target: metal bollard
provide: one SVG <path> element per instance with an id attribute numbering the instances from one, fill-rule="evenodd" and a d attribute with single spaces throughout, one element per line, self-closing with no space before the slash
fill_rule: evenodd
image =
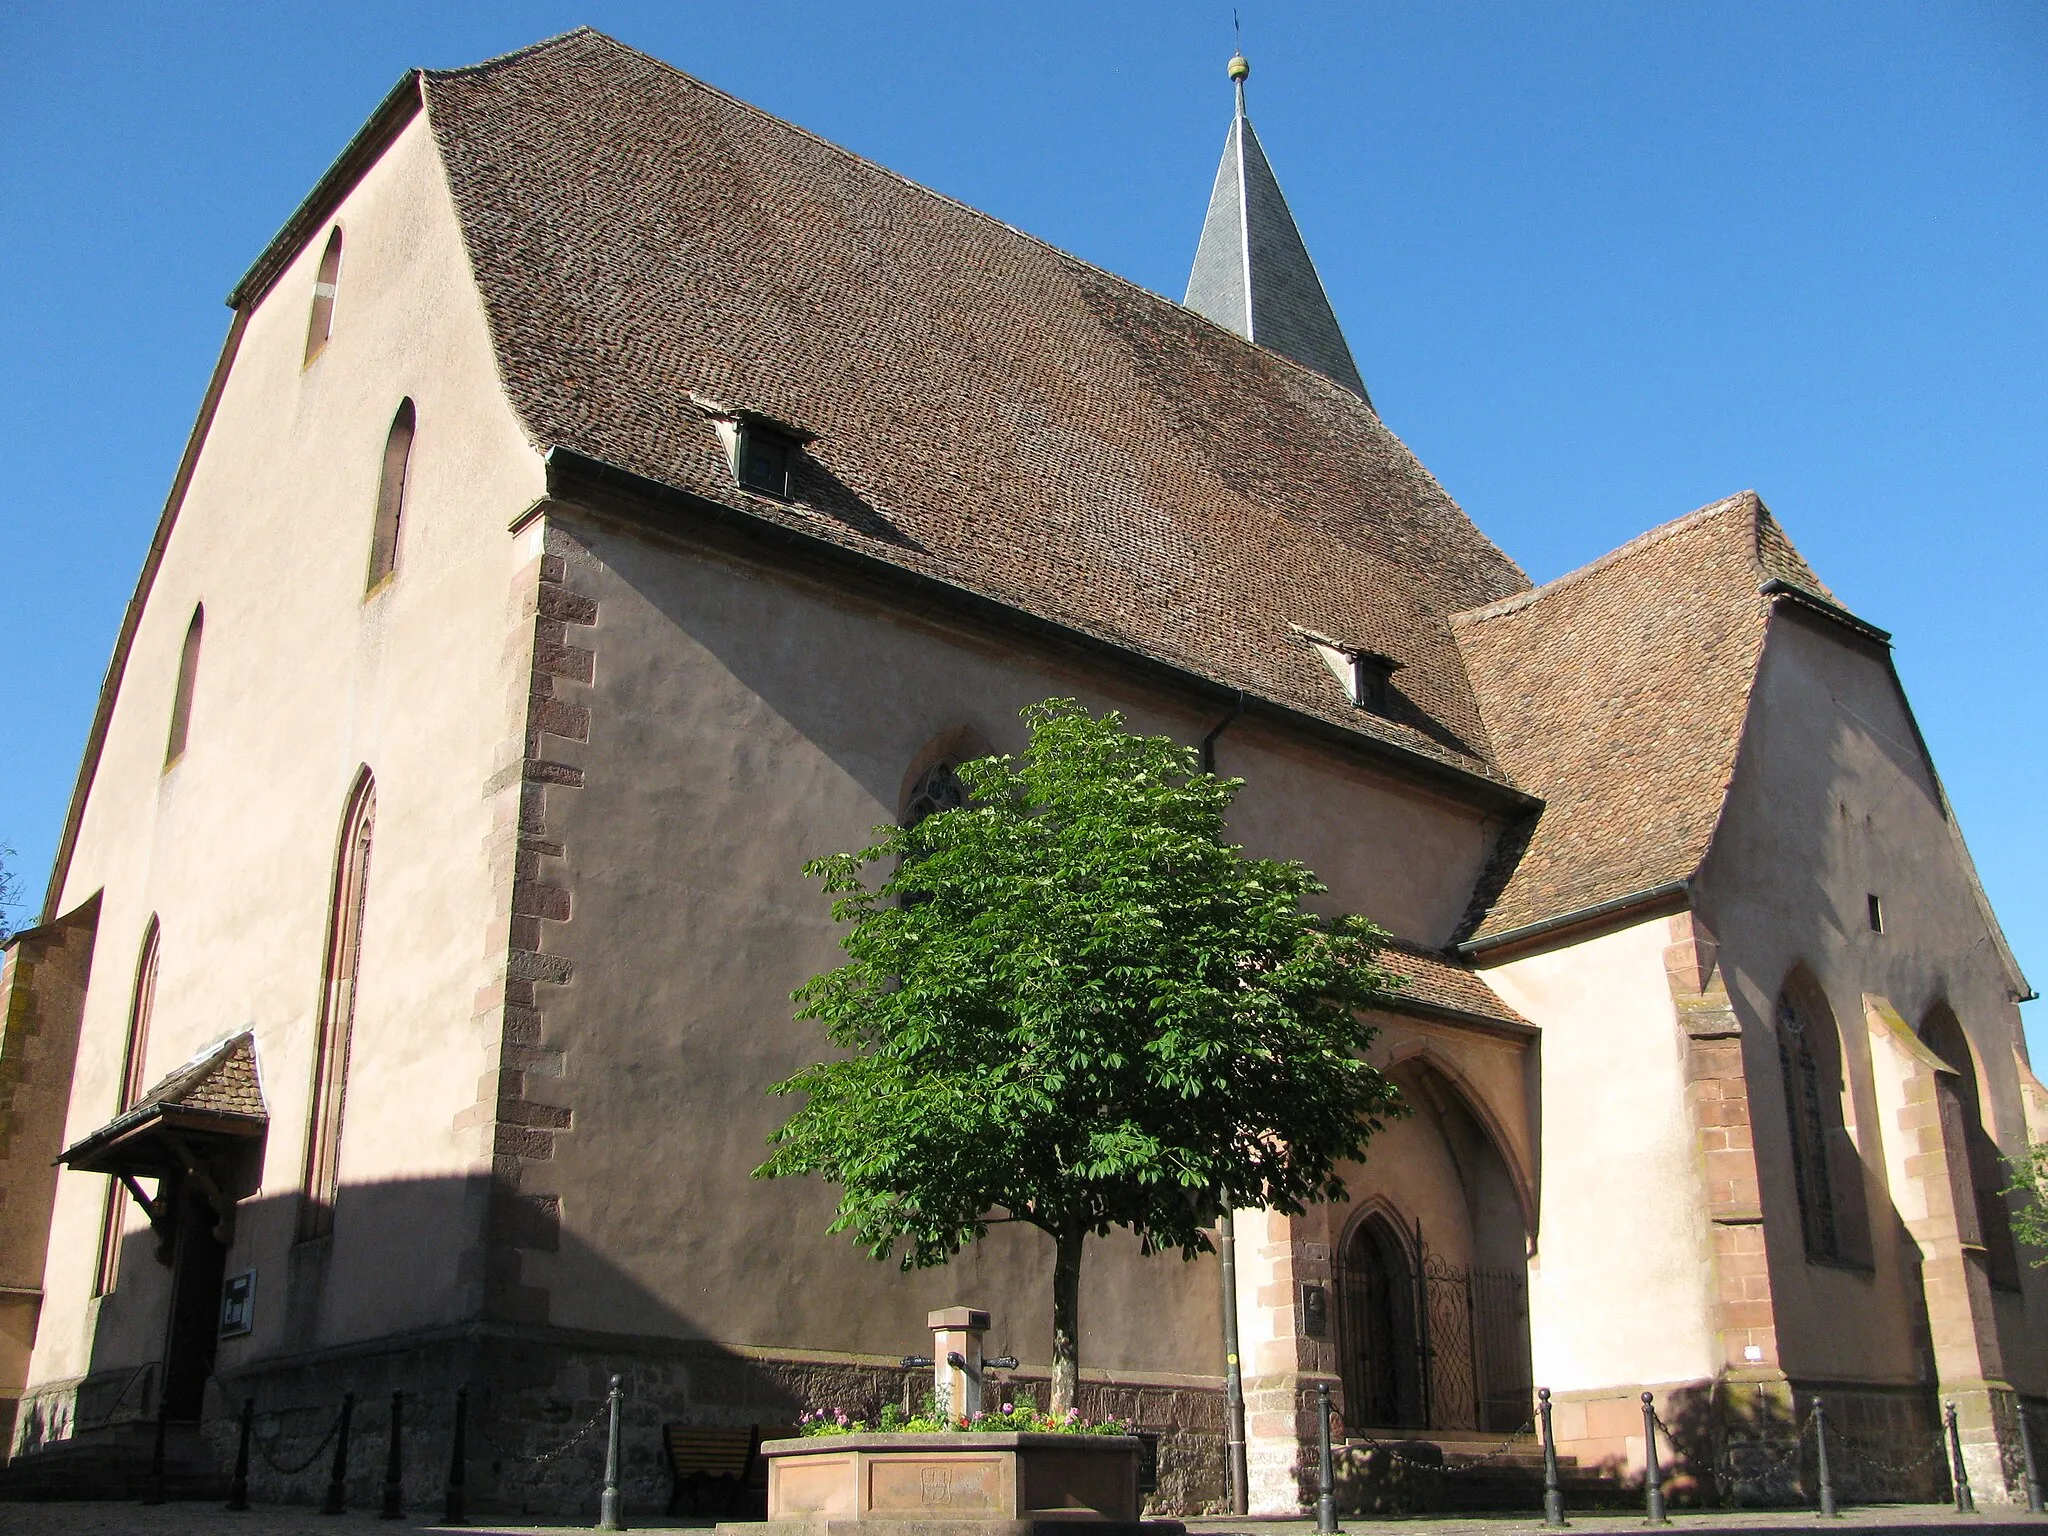
<path id="1" fill-rule="evenodd" d="M 1819 1516 L 1825 1518 L 1838 1517 L 1838 1511 L 1832 1480 L 1828 1453 L 1826 1420 L 1824 1400 L 1817 1396 L 1812 1403 L 1816 1434 Z"/>
<path id="2" fill-rule="evenodd" d="M 1543 1497 L 1545 1526 L 1555 1528 L 1565 1527 L 1568 1523 L 1565 1519 L 1552 1420 L 1551 1391 L 1545 1386 L 1538 1393 L 1544 1457 L 1544 1484 Z"/>
<path id="3" fill-rule="evenodd" d="M 1645 1493 L 1646 1523 L 1656 1525 L 1668 1524 L 1656 1439 L 1657 1419 L 1651 1391 L 1644 1391 L 1641 1395 L 1645 1433 Z"/>
<path id="4" fill-rule="evenodd" d="M 324 1515 L 342 1515 L 345 1511 L 345 1488 L 350 1431 L 356 1395 L 351 1391 L 344 1393 L 337 1433 L 337 1442 L 329 1481 L 320 1511 Z"/>
<path id="5" fill-rule="evenodd" d="M 1329 1536 L 1339 1530 L 1335 1508 L 1333 1455 L 1330 1432 L 1331 1403 L 1328 1383 L 1318 1383 L 1317 1392 L 1319 1464 L 1317 1514 L 1317 1530 L 1320 1536 Z"/>
<path id="6" fill-rule="evenodd" d="M 2044 1506 L 2043 1491 L 2037 1467 L 2025 1406 L 2023 1402 L 2018 1405 L 2018 1423 L 2022 1452 L 2025 1484 L 2029 1513 L 2040 1514 L 2048 1511 Z"/>
<path id="7" fill-rule="evenodd" d="M 253 1423 L 254 1398 L 245 1398 L 240 1417 L 237 1454 L 226 1509 L 239 1512 L 248 1510 L 248 1481 Z"/>
<path id="8" fill-rule="evenodd" d="M 142 1502 L 147 1505 L 162 1505 L 165 1501 L 165 1472 L 166 1444 L 169 1409 L 167 1397 L 160 1391 L 154 1428 L 151 1458 L 149 1490 Z"/>
<path id="9" fill-rule="evenodd" d="M 387 1519 L 403 1518 L 402 1474 L 402 1391 L 395 1390 L 391 1397 L 390 1432 L 380 1518 Z"/>
<path id="10" fill-rule="evenodd" d="M 456 1388 L 450 1462 L 446 1482 L 443 1521 L 445 1525 L 463 1525 L 467 1523 L 465 1502 L 466 1486 L 466 1441 L 467 1385 Z"/>
<path id="11" fill-rule="evenodd" d="M 610 1532 L 626 1530 L 621 1518 L 619 1485 L 621 1438 L 622 1377 L 615 1374 L 610 1379 L 609 1400 L 609 1425 L 604 1483 L 597 1529 Z"/>
<path id="12" fill-rule="evenodd" d="M 1957 1407 L 1951 1400 L 1946 1406 L 1946 1419 L 1955 1507 L 1958 1513 L 1974 1513 L 1975 1506 L 1961 1447 Z"/>

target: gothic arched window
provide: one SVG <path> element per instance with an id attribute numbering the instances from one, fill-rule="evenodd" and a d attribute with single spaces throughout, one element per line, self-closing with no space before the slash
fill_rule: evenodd
<path id="1" fill-rule="evenodd" d="M 375 588 L 395 572 L 409 471 L 409 461 L 415 438 L 416 411 L 410 398 L 401 401 L 389 430 L 383 456 L 376 507 L 372 548 L 366 590 Z"/>
<path id="2" fill-rule="evenodd" d="M 177 762 L 186 749 L 203 632 L 204 604 L 195 606 L 181 650 L 165 758 L 165 768 Z"/>
<path id="3" fill-rule="evenodd" d="M 147 1080 L 147 1044 L 158 974 L 161 925 L 153 914 L 146 926 L 135 974 L 116 1112 L 117 1116 L 133 1107 L 142 1096 Z M 110 1179 L 106 1196 L 96 1270 L 94 1295 L 106 1295 L 114 1289 L 119 1269 L 119 1247 L 127 1201 L 126 1191 L 118 1181 Z"/>
<path id="4" fill-rule="evenodd" d="M 359 777 L 347 804 L 332 888 L 315 1039 L 315 1054 L 298 1235 L 301 1241 L 328 1235 L 333 1229 L 335 1196 L 338 1188 L 338 1158 L 359 966 L 368 872 L 375 815 L 375 784 L 366 769 Z"/>
<path id="5" fill-rule="evenodd" d="M 1836 1259 L 1840 1252 L 1819 1068 L 1807 1015 L 1788 990 L 1779 997 L 1776 1019 L 1780 1059 L 1791 1131 L 1792 1163 L 1806 1253 L 1810 1258 Z"/>
<path id="6" fill-rule="evenodd" d="M 900 823 L 906 829 L 914 827 L 930 815 L 964 806 L 967 798 L 965 789 L 957 775 L 955 764 L 945 759 L 929 767 L 919 778 L 906 799 Z"/>
<path id="7" fill-rule="evenodd" d="M 324 348 L 331 333 L 333 312 L 338 288 L 338 277 L 342 254 L 342 232 L 337 225 L 330 234 L 318 268 L 310 314 L 303 362 L 309 365 Z"/>

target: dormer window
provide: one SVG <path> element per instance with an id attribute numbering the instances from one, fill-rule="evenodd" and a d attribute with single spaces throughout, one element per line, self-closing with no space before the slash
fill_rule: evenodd
<path id="1" fill-rule="evenodd" d="M 1355 707 L 1384 716 L 1391 710 L 1391 677 L 1403 664 L 1381 653 L 1346 643 L 1294 625 L 1294 632 L 1318 654 L 1344 691 L 1347 701 Z"/>
<path id="2" fill-rule="evenodd" d="M 798 445 L 792 436 L 772 425 L 755 419 L 743 419 L 738 423 L 737 476 L 742 489 L 782 500 L 789 500 L 792 464 Z"/>
<path id="3" fill-rule="evenodd" d="M 728 460 L 741 490 L 787 502 L 794 499 L 794 485 L 802 447 L 813 440 L 815 435 L 756 411 L 730 406 L 694 395 L 691 401 L 709 417 L 727 454 Z"/>

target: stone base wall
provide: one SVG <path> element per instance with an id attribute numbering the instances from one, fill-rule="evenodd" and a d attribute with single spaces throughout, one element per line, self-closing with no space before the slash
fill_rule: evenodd
<path id="1" fill-rule="evenodd" d="M 374 1511 L 382 1505 L 393 1391 L 403 1392 L 402 1482 L 408 1512 L 439 1512 L 449 1470 L 456 1388 L 468 1388 L 466 1486 L 469 1507 L 483 1513 L 595 1518 L 602 1482 L 609 1378 L 619 1374 L 624 1394 L 621 1489 L 628 1512 L 660 1514 L 672 1488 L 662 1445 L 663 1425 L 787 1426 L 809 1410 L 839 1408 L 866 1418 L 890 1402 L 913 1412 L 930 1386 L 931 1372 L 837 1356 L 743 1352 L 714 1345 L 573 1335 L 539 1328 L 478 1329 L 303 1355 L 218 1377 L 208 1389 L 203 1430 L 224 1471 L 233 1464 L 242 1401 L 256 1405 L 249 1491 L 257 1503 L 318 1504 L 332 1475 L 337 1417 L 344 1392 L 355 1393 L 345 1486 L 350 1510 Z M 1198 1513 L 1226 1508 L 1221 1389 L 1083 1381 L 1079 1406 L 1085 1417 L 1120 1417 L 1159 1437 L 1159 1488 L 1145 1506 L 1151 1513 Z M 992 1378 L 989 1390 L 1012 1402 L 1020 1391 L 1045 1404 L 1048 1382 L 1021 1373 L 1005 1385 Z"/>
<path id="2" fill-rule="evenodd" d="M 1664 1387 L 1654 1393 L 1660 1423 L 1659 1460 L 1666 1496 L 1675 1505 L 1766 1508 L 1813 1507 L 1818 1497 L 1817 1446 L 1812 1409 L 1816 1395 L 1826 1400 L 1831 1476 L 1841 1502 L 1936 1502 L 1950 1496 L 1937 1399 L 1930 1389 L 1798 1384 L 1774 1376 Z M 1640 1390 L 1557 1395 L 1553 1417 L 1561 1454 L 1640 1488 L 1645 1464 Z"/>

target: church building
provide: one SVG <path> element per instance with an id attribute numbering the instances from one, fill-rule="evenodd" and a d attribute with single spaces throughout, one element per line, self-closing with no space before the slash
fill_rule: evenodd
<path id="1" fill-rule="evenodd" d="M 765 1093 L 824 1049 L 790 992 L 840 958 L 827 903 L 801 865 L 957 798 L 956 764 L 1023 745 L 1025 706 L 1063 696 L 1194 746 L 1242 787 L 1230 831 L 1251 855 L 1300 859 L 1394 939 L 1375 1055 L 1413 1110 L 1374 1139 L 1342 1205 L 1232 1217 L 1236 1271 L 1097 1238 L 1084 1272 L 1082 1406 L 1158 1435 L 1157 1511 L 1229 1509 L 1235 1339 L 1250 1511 L 1297 1512 L 1312 1481 L 1316 1387 L 1331 1387 L 1348 1437 L 1435 1444 L 1454 1465 L 1524 1432 L 1546 1387 L 1561 1449 L 1584 1473 L 1641 1480 L 1647 1392 L 1674 1494 L 1736 1504 L 1811 1497 L 1811 1402 L 1824 1395 L 1850 1496 L 1938 1498 L 1947 1404 L 1978 1501 L 2020 1500 L 2024 1415 L 2048 1455 L 2048 1273 L 2013 1239 L 2006 1168 L 2048 1130 L 2017 1007 L 2031 995 L 1988 904 L 1877 624 L 1844 608 L 1756 493 L 1729 494 L 1541 587 L 1471 522 L 1378 414 L 1245 108 L 1244 75 L 1183 304 L 1143 290 L 587 29 L 467 69 L 408 73 L 232 290 L 230 328 L 113 650 L 40 922 L 10 942 L 0 983 L 0 1406 L 13 1415 L 8 1486 L 164 1418 L 200 1458 L 230 1455 L 242 1402 L 256 1403 L 258 1496 L 316 1498 L 336 1402 L 354 1391 L 364 1446 L 381 1446 L 383 1400 L 406 1393 L 408 1500 L 438 1498 L 457 1387 L 467 1387 L 472 1498 L 536 1511 L 582 1509 L 602 1436 L 546 1463 L 624 1377 L 629 1504 L 663 1500 L 662 1425 L 786 1427 L 807 1410 L 915 1402 L 930 1310 L 984 1308 L 1013 1392 L 1049 1378 L 1051 1243 L 1007 1225 L 945 1268 L 905 1274 L 829 1234 L 833 1189 L 749 1177 L 790 1105 Z"/>

